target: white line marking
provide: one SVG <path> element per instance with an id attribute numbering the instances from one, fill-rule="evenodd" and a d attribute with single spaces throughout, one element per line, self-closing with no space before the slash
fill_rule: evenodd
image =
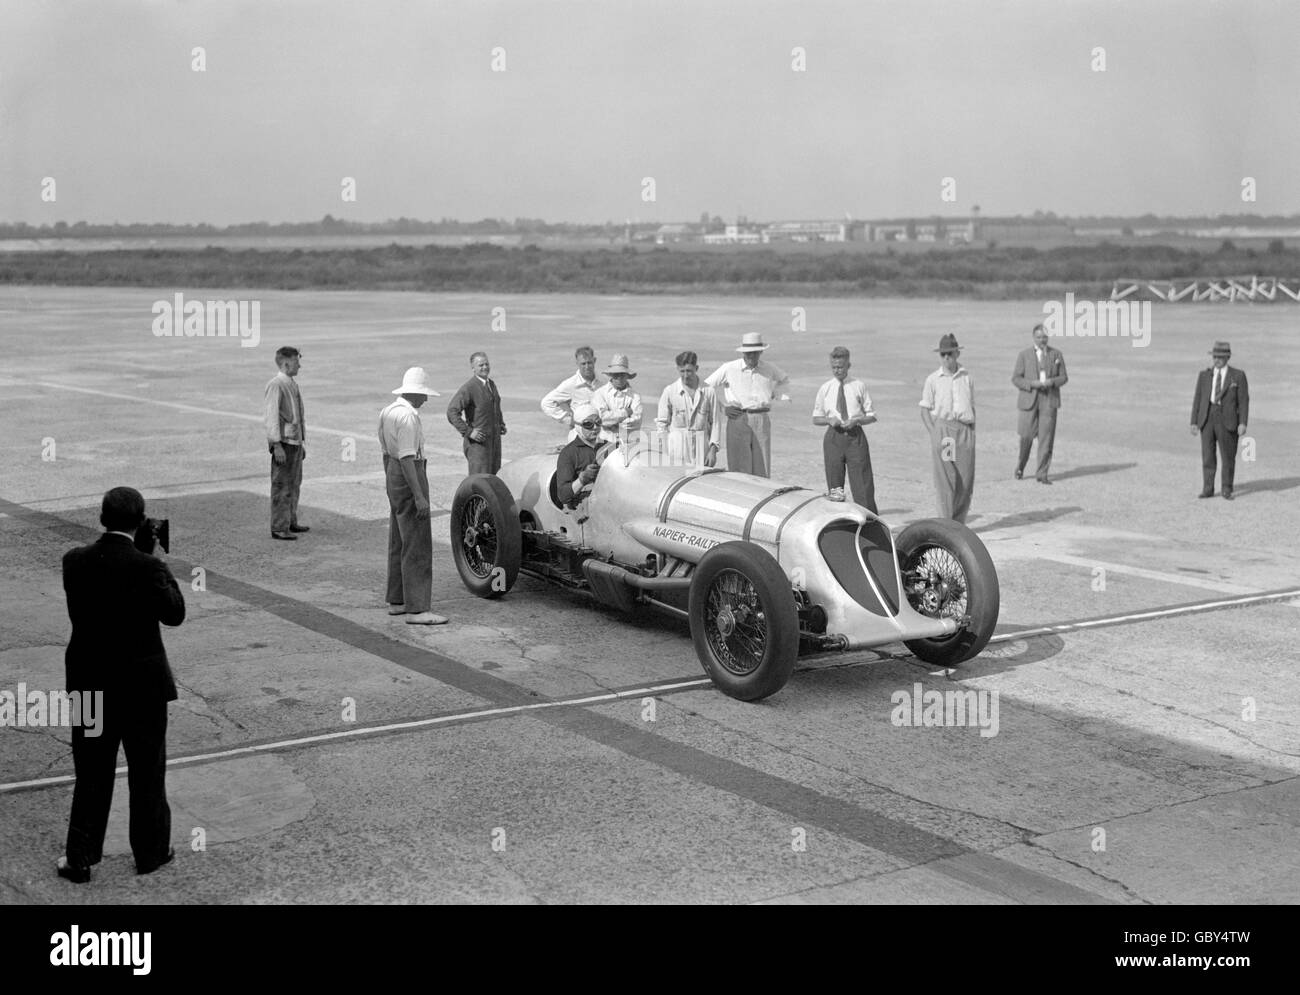
<path id="1" fill-rule="evenodd" d="M 1231 606 L 1273 601 L 1283 601 L 1300 597 L 1300 588 L 1287 591 L 1259 594 L 1251 594 L 1223 600 L 1147 611 L 1040 627 L 995 635 L 990 639 L 990 643 L 1016 640 L 1041 635 L 1065 632 L 1125 622 L 1197 613 Z"/>
<path id="2" fill-rule="evenodd" d="M 347 730 L 231 749 L 213 753 L 169 759 L 166 766 L 176 767 L 273 751 L 335 740 L 361 737 L 380 733 L 429 727 L 490 717 L 498 717 L 551 708 L 589 705 L 712 684 L 711 680 L 704 678 L 577 698 L 561 699 L 515 706 L 506 706 L 455 713 L 427 719 Z M 50 786 L 75 782 L 75 775 L 62 775 L 54 777 L 0 784 L 0 794 L 26 788 Z M 128 769 L 124 766 L 116 769 L 116 775 L 124 775 Z"/>
<path id="3" fill-rule="evenodd" d="M 33 386 L 70 391 L 104 397 L 150 404 L 188 412 L 233 418 L 262 424 L 263 416 L 203 407 L 125 394 L 44 381 L 26 381 L 4 378 L 7 386 Z M 370 433 L 335 429 L 314 425 L 310 426 L 310 435 L 321 434 L 379 444 L 377 436 Z M 462 452 L 438 448 L 425 444 L 425 452 L 460 459 L 465 458 Z"/>
<path id="4" fill-rule="evenodd" d="M 275 751 L 323 742 L 353 738 L 393 731 L 432 727 L 490 717 L 499 717 L 550 708 L 589 705 L 677 690 L 712 685 L 712 680 L 704 678 L 582 697 L 461 712 L 427 719 L 340 731 L 168 760 L 166 766 L 175 767 Z M 989 643 L 1010 641 L 1130 621 L 1204 612 L 1224 607 L 1290 599 L 1300 597 L 1300 588 L 1287 591 L 1250 595 L 1217 601 L 1046 626 L 993 636 Z M 0 784 L 0 794 L 23 789 L 73 783 L 75 775 L 61 776 Z M 120 767 L 115 771 L 118 776 L 126 774 L 128 768 Z"/>
<path id="5" fill-rule="evenodd" d="M 1154 581 L 1170 583 L 1209 590 L 1225 594 L 1252 594 L 1259 593 L 1257 588 L 1246 587 L 1228 582 L 1211 580 L 1180 574 L 1170 573 L 1064 554 L 1035 552 L 1034 558 L 1048 560 L 1064 564 L 1092 569 L 1099 567 L 1107 571 L 1122 575 L 1128 575 Z"/>

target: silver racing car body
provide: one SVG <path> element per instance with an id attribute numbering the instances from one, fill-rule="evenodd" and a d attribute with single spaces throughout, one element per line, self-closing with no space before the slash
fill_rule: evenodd
<path id="1" fill-rule="evenodd" d="M 883 521 L 857 504 L 832 501 L 820 493 L 749 474 L 693 466 L 665 465 L 658 446 L 625 445 L 609 453 L 586 500 L 566 510 L 557 498 L 556 454 L 529 456 L 504 465 L 497 476 L 466 477 L 452 503 L 452 550 L 466 587 L 485 598 L 506 594 L 520 571 L 590 593 L 602 602 L 629 612 L 649 604 L 686 616 L 703 666 L 723 692 L 749 701 L 768 696 L 784 685 L 801 650 L 854 649 L 902 642 L 927 661 L 954 665 L 980 652 L 997 622 L 997 574 L 980 540 L 962 525 L 941 519 L 916 522 L 895 539 Z"/>

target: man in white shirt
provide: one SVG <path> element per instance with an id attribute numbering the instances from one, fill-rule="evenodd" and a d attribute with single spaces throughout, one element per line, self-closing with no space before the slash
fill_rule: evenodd
<path id="1" fill-rule="evenodd" d="M 717 392 L 727 418 L 726 440 L 728 469 L 765 477 L 771 477 L 771 425 L 768 413 L 775 400 L 790 401 L 789 396 L 777 391 L 789 382 L 788 376 L 775 365 L 762 360 L 761 354 L 766 348 L 760 333 L 745 333 L 737 350 L 743 358 L 725 363 L 705 380 Z"/>
<path id="2" fill-rule="evenodd" d="M 863 381 L 847 376 L 851 366 L 849 349 L 837 345 L 830 353 L 830 365 L 833 376 L 818 391 L 813 410 L 813 424 L 828 426 L 823 439 L 824 465 L 828 488 L 828 497 L 834 501 L 845 501 L 844 487 L 846 471 L 854 501 L 878 515 L 874 492 L 874 483 L 868 443 L 862 427 L 877 421 L 870 398 Z"/>
<path id="3" fill-rule="evenodd" d="M 659 432 L 666 434 L 667 463 L 676 466 L 714 466 L 720 446 L 722 417 L 714 389 L 699 380 L 697 353 L 688 350 L 677 355 L 675 359 L 679 379 L 665 387 L 658 404 L 656 426 Z"/>
<path id="4" fill-rule="evenodd" d="M 432 562 L 431 513 L 426 461 L 423 450 L 423 432 L 418 410 L 432 396 L 441 396 L 429 387 L 427 375 L 422 367 L 407 369 L 401 387 L 391 392 L 400 396 L 381 411 L 378 433 L 382 454 L 390 512 L 386 594 L 389 615 L 404 615 L 407 624 L 444 625 L 449 619 L 431 612 Z"/>
<path id="5" fill-rule="evenodd" d="M 578 372 L 562 382 L 541 400 L 541 410 L 550 417 L 560 422 L 569 429 L 568 439 L 572 440 L 577 434 L 573 416 L 573 406 L 580 404 L 591 404 L 595 393 L 604 383 L 595 373 L 596 359 L 594 351 L 588 346 L 581 346 L 574 352 Z"/>
<path id="6" fill-rule="evenodd" d="M 1022 479 L 1033 442 L 1037 438 L 1039 459 L 1035 477 L 1041 484 L 1051 484 L 1049 473 L 1052 458 L 1058 409 L 1060 405 L 1060 388 L 1069 381 L 1062 353 L 1048 344 L 1048 335 L 1043 325 L 1034 325 L 1032 333 L 1034 346 L 1019 353 L 1011 380 L 1019 391 L 1017 400 L 1018 414 L 1019 455 L 1014 475 L 1016 479 Z"/>
<path id="7" fill-rule="evenodd" d="M 621 433 L 626 432 L 630 442 L 634 441 L 641 428 L 643 416 L 642 402 L 639 394 L 630 387 L 630 381 L 638 375 L 630 369 L 629 358 L 625 355 L 615 354 L 612 358 L 610 365 L 604 372 L 609 378 L 609 382 L 595 391 L 591 402 L 599 414 L 602 424 L 600 436 L 604 442 L 619 441 Z"/>
<path id="8" fill-rule="evenodd" d="M 972 498 L 975 468 L 975 414 L 972 381 L 968 372 L 959 363 L 960 350 L 954 334 L 944 334 L 938 349 L 942 365 L 926 378 L 920 403 L 922 421 L 930 435 L 933 465 L 940 517 L 949 518 L 964 524 Z"/>
<path id="9" fill-rule="evenodd" d="M 295 379 L 300 369 L 301 352 L 293 346 L 283 346 L 276 350 L 275 359 L 280 371 L 267 384 L 264 390 L 264 419 L 269 451 L 272 457 L 271 474 L 271 535 L 276 540 L 297 540 L 297 533 L 309 532 L 309 526 L 299 524 L 297 514 L 302 475 L 302 462 L 305 456 L 305 425 L 302 399 Z"/>

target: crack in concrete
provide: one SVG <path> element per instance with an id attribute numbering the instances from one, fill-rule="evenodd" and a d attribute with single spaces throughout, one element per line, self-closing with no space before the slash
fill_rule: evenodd
<path id="1" fill-rule="evenodd" d="M 1039 837 L 1025 841 L 1026 845 L 1052 858 L 1084 872 L 1098 879 L 1119 888 L 1124 894 L 1132 897 L 1143 904 L 1150 905 L 1155 903 L 1147 899 L 1118 879 L 1110 877 L 1094 869 L 1063 856 L 1040 843 Z"/>

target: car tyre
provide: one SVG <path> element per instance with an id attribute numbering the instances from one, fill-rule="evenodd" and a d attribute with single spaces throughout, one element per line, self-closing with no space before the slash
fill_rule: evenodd
<path id="1" fill-rule="evenodd" d="M 952 667 L 977 655 L 987 644 L 995 629 L 1000 607 L 999 581 L 992 559 L 979 537 L 963 524 L 947 519 L 929 519 L 916 522 L 904 529 L 895 542 L 907 600 L 914 610 L 929 617 L 948 617 L 967 616 L 970 620 L 964 628 L 947 637 L 908 640 L 904 643 L 914 655 L 927 663 Z M 927 575 L 924 580 L 917 579 L 919 574 Z"/>
<path id="2" fill-rule="evenodd" d="M 522 532 L 518 507 L 508 487 L 496 475 L 476 474 L 463 479 L 453 499 L 450 520 L 450 533 L 453 558 L 458 572 L 467 589 L 481 598 L 498 598 L 509 591 L 517 579 L 522 555 Z"/>
<path id="3" fill-rule="evenodd" d="M 795 667 L 799 645 L 798 614 L 790 580 L 771 555 L 752 543 L 737 541 L 716 545 L 704 555 L 693 574 L 689 591 L 688 610 L 692 637 L 699 660 L 716 686 L 730 697 L 754 702 L 773 694 L 784 686 Z"/>

